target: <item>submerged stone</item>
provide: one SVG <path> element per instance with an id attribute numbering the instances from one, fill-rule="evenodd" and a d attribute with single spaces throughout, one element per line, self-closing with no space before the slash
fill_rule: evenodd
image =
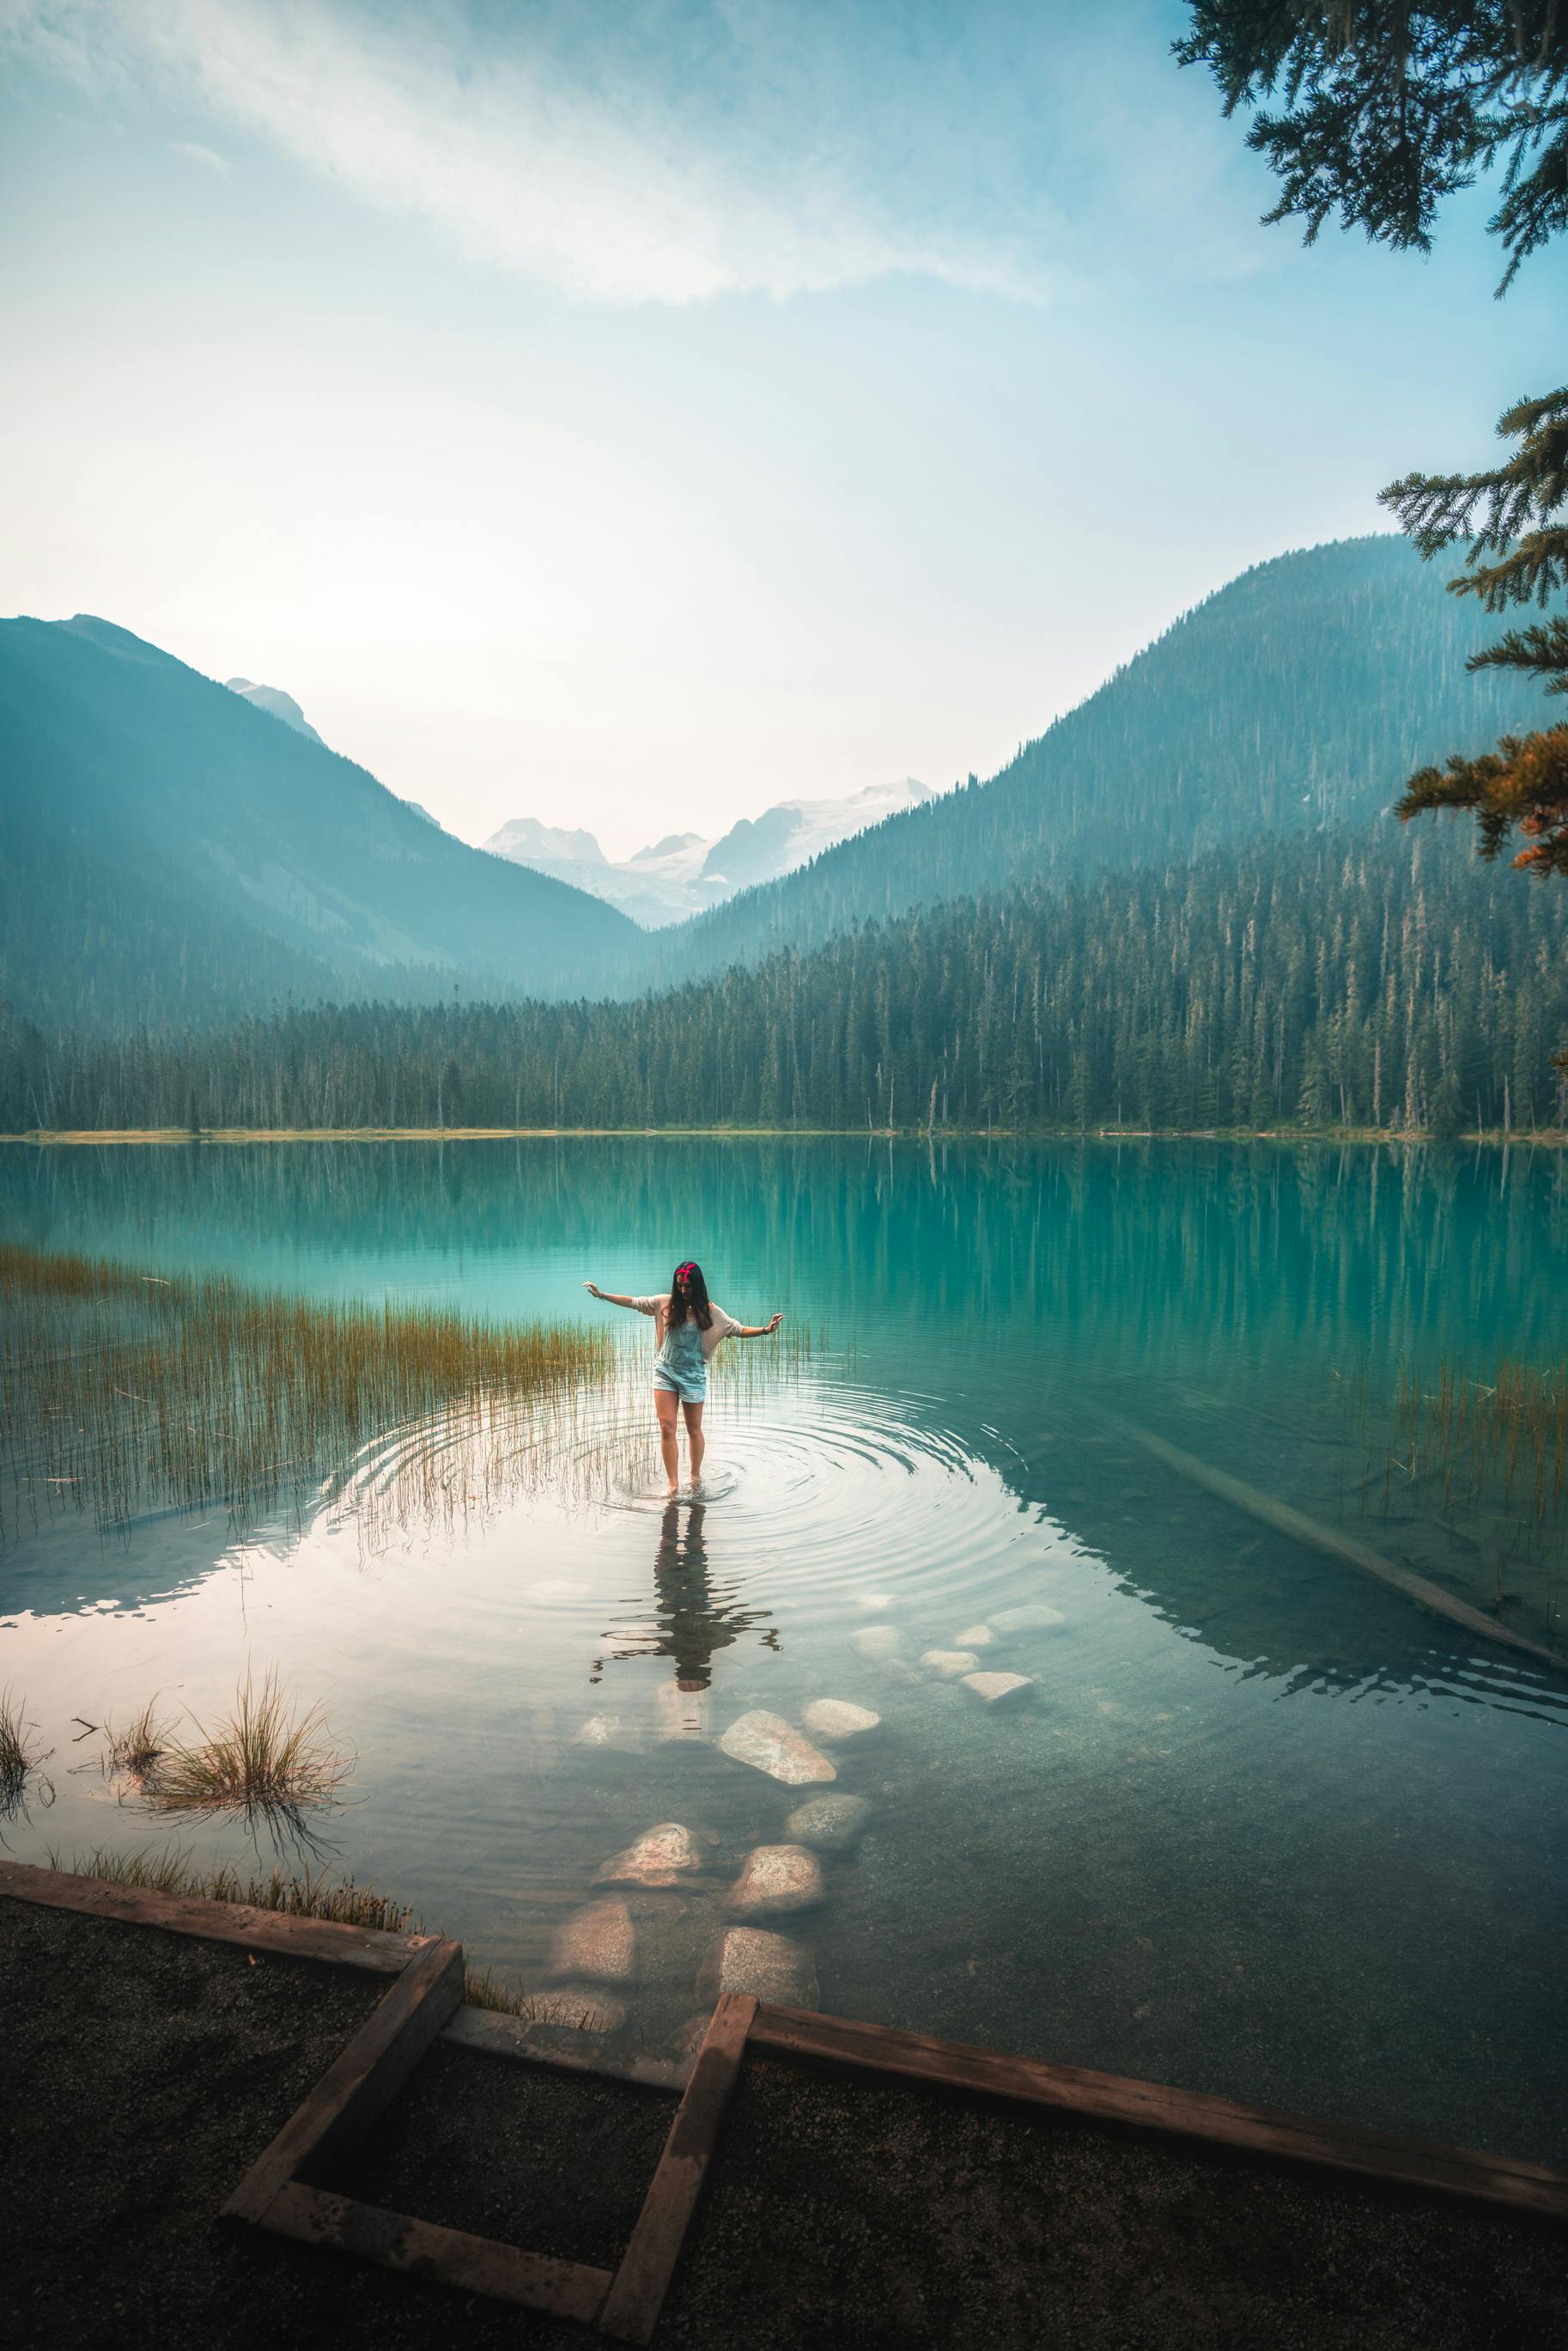
<path id="1" fill-rule="evenodd" d="M 1023 1604 L 1009 1610 L 994 1613 L 990 1620 L 994 1629 L 1002 1632 L 1013 1632 L 1045 1629 L 1064 1624 L 1067 1620 L 1064 1613 L 1047 1604 L 1036 1603 Z"/>
<path id="2" fill-rule="evenodd" d="M 727 1896 L 728 1906 L 745 1916 L 757 1917 L 783 1914 L 812 1907 L 822 1899 L 824 1891 L 820 1865 L 814 1852 L 800 1844 L 760 1845 L 747 1855 L 740 1876 Z"/>
<path id="3" fill-rule="evenodd" d="M 796 1729 L 781 1717 L 756 1709 L 739 1718 L 719 1741 L 721 1751 L 789 1785 L 831 1781 L 836 1778 L 836 1767 Z"/>
<path id="4" fill-rule="evenodd" d="M 565 2027 L 572 2031 L 607 2033 L 618 2032 L 626 2020 L 626 2004 L 597 1987 L 566 1985 L 528 1995 L 526 2022 Z"/>
<path id="5" fill-rule="evenodd" d="M 662 1823 L 642 1834 L 633 1844 L 607 1863 L 596 1876 L 595 1884 L 659 1887 L 678 1884 L 683 1875 L 701 1868 L 703 1857 L 691 1831 L 678 1823 Z"/>
<path id="6" fill-rule="evenodd" d="M 922 1654 L 919 1661 L 922 1667 L 929 1673 L 947 1679 L 955 1679 L 971 1672 L 979 1667 L 980 1660 L 977 1653 L 965 1649 L 931 1649 Z"/>
<path id="7" fill-rule="evenodd" d="M 902 1637 L 898 1628 L 890 1625 L 877 1624 L 861 1628 L 850 1635 L 851 1645 L 863 1658 L 871 1662 L 877 1662 L 897 1654 L 902 1645 Z"/>
<path id="8" fill-rule="evenodd" d="M 571 1743 L 576 1746 L 625 1753 L 641 1752 L 642 1741 L 640 1730 L 635 1721 L 617 1715 L 597 1714 L 587 1719 L 575 1733 Z"/>
<path id="9" fill-rule="evenodd" d="M 794 1842 L 822 1851 L 849 1850 L 858 1842 L 871 1815 L 872 1807 L 865 1798 L 846 1793 L 833 1792 L 812 1797 L 791 1812 L 784 1824 L 785 1836 Z"/>
<path id="10" fill-rule="evenodd" d="M 1037 1686 L 1030 1677 L 1009 1672 L 978 1671 L 962 1676 L 962 1685 L 980 1699 L 991 1706 L 1014 1701 Z"/>
<path id="11" fill-rule="evenodd" d="M 882 1593 L 867 1593 L 857 1595 L 855 1604 L 861 1609 L 869 1612 L 881 1612 L 892 1608 L 896 1604 L 894 1595 Z"/>
<path id="12" fill-rule="evenodd" d="M 636 1970 L 636 1931 L 626 1902 L 610 1897 L 590 1905 L 567 1918 L 556 1931 L 552 1942 L 550 1972 L 556 1977 L 617 1982 L 629 1979 Z"/>
<path id="13" fill-rule="evenodd" d="M 708 1689 L 684 1690 L 672 1681 L 659 1684 L 655 1700 L 655 1729 L 658 1741 L 705 1739 L 709 1733 L 711 1715 L 711 1695 Z"/>
<path id="14" fill-rule="evenodd" d="M 705 2036 L 710 2023 L 711 2011 L 705 2009 L 691 2016 L 669 2037 L 668 2044 L 681 2060 L 694 2057 Z"/>
<path id="15" fill-rule="evenodd" d="M 803 1719 L 807 1729 L 829 1745 L 845 1742 L 876 1729 L 882 1719 L 876 1712 L 842 1699 L 821 1698 L 811 1701 L 804 1709 Z"/>
<path id="16" fill-rule="evenodd" d="M 698 1977 L 697 1997 L 711 2003 L 722 1992 L 741 1994 L 782 2006 L 815 2010 L 820 1998 L 814 1957 L 808 1949 L 785 1937 L 759 1928 L 739 1926 L 728 1928 L 710 1945 Z"/>
<path id="17" fill-rule="evenodd" d="M 969 1626 L 953 1636 L 954 1647 L 961 1649 L 981 1650 L 993 1645 L 996 1637 L 991 1625 L 981 1623 Z"/>

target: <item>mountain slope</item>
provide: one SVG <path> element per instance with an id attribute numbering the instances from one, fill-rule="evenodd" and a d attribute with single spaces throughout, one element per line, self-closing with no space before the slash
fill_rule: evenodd
<path id="1" fill-rule="evenodd" d="M 1444 567 L 1423 565 L 1403 538 L 1380 536 L 1319 546 L 1257 566 L 1199 605 L 987 782 L 942 797 L 848 840 L 788 877 L 746 893 L 659 941 L 649 957 L 652 975 L 671 980 L 758 958 L 784 946 L 808 947 L 857 922 L 1024 882 L 1191 859 L 1210 847 L 1367 820 L 1387 810 L 1413 768 L 1457 750 L 1480 750 L 1507 728 L 1542 723 L 1540 690 L 1503 673 L 1465 674 L 1464 658 L 1499 632 L 1474 601 L 1447 594 Z"/>
<path id="2" fill-rule="evenodd" d="M 81 615 L 71 622 L 0 622 L 0 984 L 16 1008 L 49 1020 L 124 1025 L 213 1017 L 264 1004 L 281 988 L 305 995 L 441 997 L 458 981 L 493 992 L 550 995 L 587 987 L 638 938 L 634 925 L 598 900 L 458 842 L 348 760 L 123 630 Z"/>

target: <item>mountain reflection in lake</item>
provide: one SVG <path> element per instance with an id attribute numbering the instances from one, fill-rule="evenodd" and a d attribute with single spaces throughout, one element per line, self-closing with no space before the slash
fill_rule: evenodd
<path id="1" fill-rule="evenodd" d="M 1568 1209 L 1556 1157 L 1308 1147 L 1086 1144 L 1011 1151 L 828 1143 L 588 1141 L 0 1153 L 0 1236 L 326 1300 L 372 1299 L 510 1318 L 579 1318 L 584 1271 L 616 1289 L 649 1290 L 694 1249 L 731 1311 L 827 1332 L 782 1379 L 754 1370 L 715 1394 L 706 1497 L 667 1507 L 655 1471 L 643 1361 L 584 1402 L 559 1444 L 515 1477 L 525 1432 L 450 1407 L 376 1431 L 298 1510 L 237 1531 L 213 1504 L 106 1536 L 76 1513 L 42 1520 L 0 1555 L 0 1671 L 62 1754 L 71 1716 L 124 1719 L 157 1689 L 201 1717 L 253 1662 L 324 1705 L 357 1753 L 353 1807 L 332 1827 L 340 1863 L 466 1938 L 472 1958 L 535 1982 L 607 1859 L 662 1820 L 689 1826 L 708 1860 L 680 1888 L 631 1894 L 637 1973 L 618 1988 L 630 2032 L 657 2043 L 693 2010 L 695 1972 L 747 1850 L 776 1842 L 812 1786 L 782 1785 L 715 1745 L 747 1711 L 800 1725 L 813 1700 L 840 1698 L 881 1717 L 876 1731 L 825 1750 L 841 1790 L 872 1806 L 859 1845 L 824 1855 L 825 1899 L 763 1923 L 811 1947 L 827 2009 L 1560 2161 L 1568 2152 L 1557 1959 L 1567 1917 L 1568 1675 L 1505 1653 L 1231 1509 L 1117 1433 L 1137 1425 L 1469 1598 L 1546 1639 L 1556 1557 L 1495 1513 L 1455 1511 L 1417 1481 L 1384 1498 L 1379 1432 L 1343 1405 L 1345 1384 L 1394 1409 L 1403 1364 L 1552 1360 L 1568 1255 Z M 149 1840 L 96 1774 L 60 1772 L 54 1812 L 5 1832 L 24 1858 Z M 993 1709 L 926 1656 L 956 1651 L 1034 1683 L 1022 1705 Z M 199 1823 L 182 1835 L 195 1858 L 229 1856 L 232 1830 Z"/>

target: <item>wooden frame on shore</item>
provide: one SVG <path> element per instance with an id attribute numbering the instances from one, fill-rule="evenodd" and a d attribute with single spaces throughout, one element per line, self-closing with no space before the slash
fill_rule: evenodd
<path id="1" fill-rule="evenodd" d="M 332 2066 L 263 2153 L 223 2207 L 223 2214 L 317 2246 L 346 2252 L 500 2301 L 591 2325 L 619 2341 L 648 2344 L 670 2286 L 742 2056 L 756 2002 L 722 1995 L 708 2026 L 625 2255 L 616 2272 L 560 2259 L 386 2210 L 308 2184 L 300 2174 L 342 2157 L 363 2137 L 462 2002 L 462 1946 L 443 1939 L 414 1956 Z"/>
<path id="2" fill-rule="evenodd" d="M 394 1935 L 182 1896 L 0 1861 L 0 1895 L 312 1961 L 349 1965 L 391 1977 L 389 1991 L 225 2201 L 223 2213 L 304 2242 L 336 2249 L 504 2302 L 576 2320 L 619 2341 L 643 2346 L 652 2340 L 748 2050 L 893 2077 L 930 2091 L 1017 2103 L 1228 2147 L 1264 2161 L 1303 2162 L 1369 2181 L 1487 2202 L 1522 2215 L 1568 2222 L 1568 2176 L 1539 2165 L 1096 2072 L 1010 2056 L 907 2032 L 774 2006 L 738 1993 L 721 1994 L 685 2083 L 668 2137 L 623 2258 L 615 2272 L 561 2260 L 368 2205 L 308 2182 L 299 2175 L 339 2158 L 361 2138 L 462 2006 L 462 1948 L 451 1938 Z M 507 2035 L 508 2053 L 550 2065 L 550 2050 L 524 2048 Z M 462 2034 L 463 2046 L 503 2045 L 486 2035 Z M 651 2088 L 677 2087 L 668 2075 L 638 2075 Z"/>

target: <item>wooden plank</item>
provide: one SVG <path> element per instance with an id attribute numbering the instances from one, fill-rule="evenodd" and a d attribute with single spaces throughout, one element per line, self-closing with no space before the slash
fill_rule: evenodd
<path id="1" fill-rule="evenodd" d="M 627 2250 L 614 2278 L 599 2320 L 600 2331 L 618 2340 L 644 2346 L 651 2339 L 718 2137 L 758 2004 L 750 1996 L 721 1994 Z"/>
<path id="2" fill-rule="evenodd" d="M 445 2043 L 487 2053 L 509 2057 L 563 2070 L 582 2072 L 677 2095 L 684 2091 L 691 2074 L 693 2060 L 664 2059 L 617 2049 L 597 2035 L 566 2027 L 539 2024 L 509 2012 L 462 2006 L 440 2035 Z"/>
<path id="3" fill-rule="evenodd" d="M 1455 1622 L 1478 1637 L 1524 1653 L 1560 1671 L 1568 1669 L 1568 1658 L 1464 1602 L 1425 1577 L 1397 1565 L 1361 1542 L 1315 1520 L 1242 1480 L 1219 1469 L 1117 1416 L 1104 1415 L 1106 1423 L 1155 1458 L 1249 1516 L 1296 1541 L 1364 1572 L 1425 1608 Z"/>
<path id="4" fill-rule="evenodd" d="M 299 2241 L 356 2255 L 395 2270 L 413 2272 L 462 2291 L 593 2325 L 611 2281 L 609 2272 L 547 2257 L 292 2182 L 280 2189 L 266 2210 L 265 2227 Z"/>
<path id="5" fill-rule="evenodd" d="M 263 2220 L 274 2198 L 307 2159 L 327 2160 L 353 2143 L 384 2107 L 462 2002 L 464 1959 L 460 1943 L 445 1939 L 432 1942 L 410 1962 L 321 2079 L 258 2158 L 222 2208 L 225 2215 L 252 2221 Z"/>
<path id="6" fill-rule="evenodd" d="M 1568 2175 L 1515 2158 L 1389 2134 L 1085 2069 L 1057 2065 L 888 2028 L 762 2004 L 750 2029 L 751 2046 L 889 2074 L 932 2086 L 1034 2104 L 1168 2132 L 1568 2220 Z"/>
<path id="7" fill-rule="evenodd" d="M 351 1966 L 395 1976 L 437 1938 L 402 1935 L 288 1916 L 245 1906 L 156 1891 L 0 1859 L 0 1896 L 131 1924 L 145 1926 L 296 1959 Z"/>

